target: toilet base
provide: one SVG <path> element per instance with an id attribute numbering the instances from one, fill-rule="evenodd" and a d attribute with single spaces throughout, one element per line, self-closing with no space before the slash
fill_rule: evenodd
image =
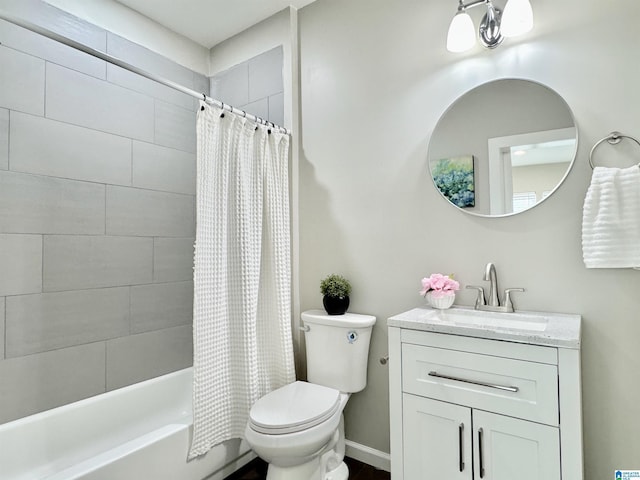
<path id="1" fill-rule="evenodd" d="M 309 461 L 300 465 L 285 467 L 280 467 L 269 463 L 266 480 L 348 480 L 349 471 L 347 465 L 343 462 L 345 450 L 344 418 L 341 414 L 339 425 L 332 439 L 317 456 L 315 456 Z"/>
<path id="2" fill-rule="evenodd" d="M 303 479 L 308 480 L 348 480 L 349 471 L 347 465 L 342 461 L 338 467 L 322 475 L 322 462 L 317 458 L 305 464 L 292 467 L 278 467 L 272 464 L 269 465 L 266 480 L 299 480 Z"/>
<path id="3" fill-rule="evenodd" d="M 298 479 L 321 480 L 320 473 L 321 466 L 318 458 L 304 464 L 291 467 L 279 467 L 269 463 L 266 480 L 294 480 Z"/>
<path id="4" fill-rule="evenodd" d="M 325 480 L 348 480 L 349 472 L 347 465 L 343 461 L 337 468 L 331 471 L 326 474 Z"/>

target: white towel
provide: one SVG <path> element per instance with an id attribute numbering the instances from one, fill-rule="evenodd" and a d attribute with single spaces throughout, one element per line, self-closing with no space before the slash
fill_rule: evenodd
<path id="1" fill-rule="evenodd" d="M 585 198 L 583 210 L 582 241 L 584 263 L 587 268 L 636 268 L 640 266 L 640 164 L 627 168 L 618 168 L 596 167 L 593 172 L 592 179 Z"/>

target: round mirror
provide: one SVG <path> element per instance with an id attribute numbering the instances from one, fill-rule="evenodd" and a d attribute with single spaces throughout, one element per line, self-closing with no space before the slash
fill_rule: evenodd
<path id="1" fill-rule="evenodd" d="M 469 213 L 484 216 L 501 216 L 510 215 L 532 208 L 553 193 L 566 177 L 573 164 L 577 149 L 577 131 L 572 112 L 562 97 L 547 87 L 531 81 L 518 79 L 501 79 L 478 86 L 457 99 L 440 118 L 430 140 L 428 154 L 430 174 L 435 186 L 450 203 Z"/>

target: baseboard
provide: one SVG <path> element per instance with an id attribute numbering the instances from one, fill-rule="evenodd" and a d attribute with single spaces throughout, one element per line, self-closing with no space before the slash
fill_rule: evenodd
<path id="1" fill-rule="evenodd" d="M 345 440 L 345 454 L 349 457 L 384 471 L 390 472 L 390 454 L 372 448 L 349 440 Z"/>

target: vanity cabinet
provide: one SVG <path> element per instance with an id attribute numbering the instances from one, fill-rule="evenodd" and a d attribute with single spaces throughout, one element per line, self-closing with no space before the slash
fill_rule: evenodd
<path id="1" fill-rule="evenodd" d="M 407 328 L 412 323 L 389 320 L 391 435 L 391 475 L 393 480 L 437 480 L 441 479 L 472 480 L 582 480 L 582 450 L 579 349 L 508 341 L 498 336 L 490 339 L 457 334 L 454 328 L 445 333 Z M 426 328 L 421 322 L 415 327 Z"/>
<path id="2" fill-rule="evenodd" d="M 404 479 L 448 479 L 471 480 L 475 478 L 502 480 L 560 480 L 560 468 L 559 432 L 557 428 L 464 407 L 454 404 L 408 394 L 403 394 L 404 423 L 403 442 L 405 446 L 403 454 Z"/>

